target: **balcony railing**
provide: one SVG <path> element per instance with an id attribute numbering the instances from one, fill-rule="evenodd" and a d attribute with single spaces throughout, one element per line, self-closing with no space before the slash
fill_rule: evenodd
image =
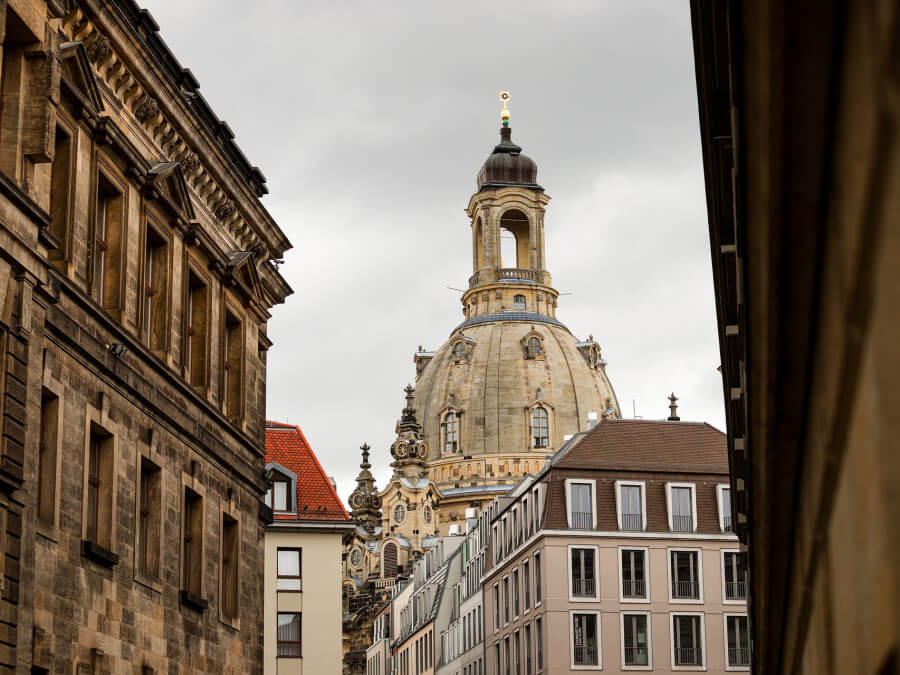
<path id="1" fill-rule="evenodd" d="M 674 515 L 672 518 L 672 532 L 693 532 L 693 518 L 689 515 Z"/>
<path id="2" fill-rule="evenodd" d="M 643 528 L 643 524 L 642 517 L 640 513 L 635 514 L 631 513 L 622 513 L 622 530 L 627 531 L 641 531 Z"/>
<path id="3" fill-rule="evenodd" d="M 391 589 L 396 585 L 396 581 L 395 577 L 390 579 L 378 579 L 374 580 L 374 584 L 375 588 L 380 589 Z"/>
<path id="4" fill-rule="evenodd" d="M 594 579 L 577 579 L 573 579 L 573 595 L 581 597 L 593 597 L 595 594 L 595 584 Z"/>
<path id="5" fill-rule="evenodd" d="M 645 585 L 645 580 L 623 579 L 623 597 L 630 598 L 644 598 L 646 594 Z"/>
<path id="6" fill-rule="evenodd" d="M 673 599 L 699 599 L 699 583 L 695 580 L 682 581 L 678 580 L 673 580 L 672 585 L 672 595 Z"/>
<path id="7" fill-rule="evenodd" d="M 574 661 L 575 665 L 597 665 L 597 650 L 595 646 L 584 646 L 580 647 L 576 646 L 574 649 Z"/>
<path id="8" fill-rule="evenodd" d="M 648 651 L 646 647 L 625 647 L 625 665 L 648 665 Z"/>
<path id="9" fill-rule="evenodd" d="M 573 511 L 571 514 L 571 529 L 593 529 L 593 521 L 591 512 L 577 512 Z"/>
<path id="10" fill-rule="evenodd" d="M 733 528 L 732 519 L 731 515 L 723 515 L 723 531 L 727 533 L 733 532 Z"/>
<path id="11" fill-rule="evenodd" d="M 746 582 L 726 582 L 726 599 L 731 600 L 739 600 L 746 599 Z"/>
<path id="12" fill-rule="evenodd" d="M 750 657 L 749 648 L 728 648 L 728 666 L 750 666 Z"/>
<path id="13" fill-rule="evenodd" d="M 470 277 L 469 282 L 470 288 L 476 285 L 492 281 L 494 278 L 501 279 L 515 279 L 548 283 L 550 280 L 544 281 L 542 275 L 549 277 L 546 272 L 540 272 L 535 270 L 519 268 L 504 268 L 496 271 L 492 270 L 483 270 Z"/>
<path id="14" fill-rule="evenodd" d="M 702 665 L 702 653 L 700 647 L 680 647 L 675 649 L 675 664 L 681 666 Z"/>

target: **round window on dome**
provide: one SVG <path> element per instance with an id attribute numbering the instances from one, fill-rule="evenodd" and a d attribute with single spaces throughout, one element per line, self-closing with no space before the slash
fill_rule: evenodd
<path id="1" fill-rule="evenodd" d="M 351 566 L 355 568 L 359 568 L 361 564 L 362 560 L 362 550 L 358 547 L 354 547 L 350 554 L 350 562 Z"/>
<path id="2" fill-rule="evenodd" d="M 406 515 L 406 507 L 402 504 L 397 504 L 394 509 L 394 520 L 396 524 L 401 524 L 405 521 Z"/>

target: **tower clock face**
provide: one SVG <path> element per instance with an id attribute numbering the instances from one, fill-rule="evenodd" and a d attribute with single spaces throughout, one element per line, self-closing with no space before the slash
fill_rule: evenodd
<path id="1" fill-rule="evenodd" d="M 364 501 L 364 496 L 360 493 L 355 493 L 351 498 L 351 505 L 354 509 L 358 509 L 362 508 Z"/>

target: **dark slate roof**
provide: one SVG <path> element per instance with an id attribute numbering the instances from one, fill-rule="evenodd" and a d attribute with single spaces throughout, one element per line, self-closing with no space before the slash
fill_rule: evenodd
<path id="1" fill-rule="evenodd" d="M 458 325 L 451 333 L 451 335 L 462 329 L 475 325 L 503 321 L 512 321 L 538 323 L 545 323 L 557 326 L 569 332 L 569 329 L 559 321 L 551 317 L 539 314 L 535 312 L 521 311 L 513 311 L 509 312 L 502 312 L 492 313 L 476 316 L 469 319 Z"/>

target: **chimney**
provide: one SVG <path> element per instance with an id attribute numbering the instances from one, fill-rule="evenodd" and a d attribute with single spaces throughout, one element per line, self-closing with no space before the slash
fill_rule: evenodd
<path id="1" fill-rule="evenodd" d="M 670 402 L 669 406 L 670 408 L 670 415 L 667 419 L 667 421 L 680 421 L 680 418 L 677 414 L 677 404 L 678 398 L 674 395 L 673 391 L 668 398 Z"/>

